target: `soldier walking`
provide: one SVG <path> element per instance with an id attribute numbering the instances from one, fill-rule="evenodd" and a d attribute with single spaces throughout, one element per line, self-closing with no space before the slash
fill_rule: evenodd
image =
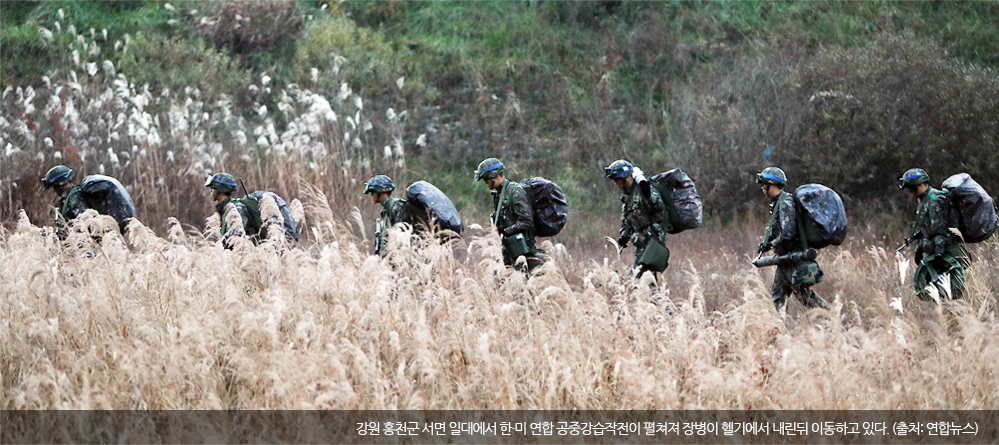
<path id="1" fill-rule="evenodd" d="M 905 242 L 918 241 L 915 255 L 916 267 L 914 282 L 917 294 L 922 299 L 931 299 L 926 287 L 933 285 L 943 294 L 957 299 L 962 297 L 965 287 L 965 276 L 964 269 L 970 266 L 970 256 L 957 229 L 958 225 L 958 213 L 945 192 L 929 186 L 930 178 L 923 169 L 913 168 L 906 171 L 899 180 L 899 188 L 906 190 L 917 203 L 916 218 L 913 227 L 915 234 Z M 945 284 L 949 280 L 949 287 Z"/>
<path id="2" fill-rule="evenodd" d="M 405 223 L 411 225 L 415 233 L 421 232 L 425 229 L 428 218 L 425 211 L 415 206 L 410 206 L 406 200 L 392 197 L 392 193 L 395 189 L 395 185 L 391 178 L 385 175 L 376 175 L 368 180 L 364 185 L 363 194 L 370 194 L 373 203 L 382 205 L 380 224 L 384 225 L 376 229 L 377 234 L 375 254 L 384 256 L 387 244 L 387 229 L 399 224 Z"/>
<path id="3" fill-rule="evenodd" d="M 232 198 L 232 194 L 237 190 L 236 179 L 231 175 L 224 173 L 219 173 L 209 177 L 206 181 L 205 186 L 213 190 L 212 195 L 216 210 L 220 216 L 221 222 L 220 232 L 222 236 L 223 246 L 227 249 L 233 249 L 236 237 L 246 236 L 255 244 L 277 234 L 268 234 L 268 225 L 283 226 L 281 231 L 288 241 L 298 241 L 297 223 L 291 215 L 283 199 L 271 192 L 257 191 L 242 198 Z M 261 204 L 262 200 L 273 200 L 273 204 L 278 211 L 276 215 L 267 215 L 267 222 L 261 212 Z"/>
<path id="4" fill-rule="evenodd" d="M 773 249 L 778 256 L 806 250 L 801 239 L 800 221 L 793 195 L 784 191 L 787 181 L 785 173 L 777 167 L 766 167 L 757 177 L 757 183 L 761 185 L 762 192 L 770 201 L 770 209 L 771 217 L 767 226 L 764 240 L 759 247 L 759 252 L 764 253 Z M 829 308 L 828 303 L 810 288 L 817 281 L 816 277 L 821 275 L 816 262 L 800 263 L 778 265 L 776 270 L 771 292 L 777 312 L 783 313 L 788 295 L 793 293 L 802 304 L 808 307 Z"/>
<path id="5" fill-rule="evenodd" d="M 82 185 L 74 185 L 73 180 L 76 172 L 64 165 L 58 165 L 50 169 L 41 181 L 45 189 L 51 188 L 59 198 L 57 205 L 58 212 L 56 220 L 57 227 L 63 238 L 69 222 L 76 218 L 89 209 L 93 209 L 100 214 L 114 217 L 119 224 L 119 228 L 124 234 L 127 218 L 136 218 L 136 212 L 134 204 L 127 190 L 116 179 L 102 175 L 92 175 L 85 177 Z"/>
<path id="6" fill-rule="evenodd" d="M 638 278 L 646 271 L 651 271 L 658 280 L 658 271 L 651 268 L 652 260 L 658 260 L 664 270 L 667 266 L 669 251 L 665 247 L 667 231 L 664 226 L 665 206 L 663 199 L 657 188 L 648 182 L 642 173 L 631 162 L 624 160 L 617 160 L 604 169 L 605 178 L 613 180 L 618 188 L 623 191 L 622 202 L 622 225 L 619 233 L 618 244 L 622 251 L 630 241 L 636 248 L 635 259 L 630 272 Z M 656 258 L 650 258 L 651 254 L 650 248 L 656 249 Z"/>
<path id="7" fill-rule="evenodd" d="M 521 184 L 505 178 L 504 164 L 498 158 L 487 158 L 480 163 L 474 173 L 474 181 L 482 180 L 491 191 L 493 198 L 494 212 L 491 216 L 493 224 L 501 236 L 503 257 L 504 264 L 508 266 L 515 265 L 518 257 L 525 256 L 528 273 L 545 262 L 544 251 L 535 247 L 534 209 L 526 191 Z"/>

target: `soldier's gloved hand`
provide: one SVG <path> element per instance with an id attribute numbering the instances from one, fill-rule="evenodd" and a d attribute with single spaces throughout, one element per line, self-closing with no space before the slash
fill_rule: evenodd
<path id="1" fill-rule="evenodd" d="M 625 235 L 621 235 L 618 240 L 618 244 L 620 249 L 624 249 L 627 245 L 629 241 L 630 237 Z"/>
<path id="2" fill-rule="evenodd" d="M 770 251 L 771 247 L 769 243 L 760 243 L 758 247 L 758 252 L 762 252 L 761 253 Z"/>

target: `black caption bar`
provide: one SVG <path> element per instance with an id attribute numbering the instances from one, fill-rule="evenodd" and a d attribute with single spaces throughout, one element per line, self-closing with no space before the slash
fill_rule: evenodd
<path id="1" fill-rule="evenodd" d="M 995 442 L 999 436 L 999 411 L 480 411 L 462 411 L 0 411 L 0 444 L 54 443 L 326 443 L 421 444 L 526 443 L 541 444 L 564 443 L 596 444 L 613 443 L 735 443 L 982 444 Z"/>

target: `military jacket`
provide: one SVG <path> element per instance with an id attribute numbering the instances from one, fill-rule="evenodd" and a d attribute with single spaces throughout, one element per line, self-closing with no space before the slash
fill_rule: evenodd
<path id="1" fill-rule="evenodd" d="M 765 250 L 773 249 L 777 255 L 782 255 L 796 251 L 802 250 L 803 246 L 800 240 L 797 216 L 797 211 L 793 195 L 783 191 L 770 203 L 771 218 L 767 227 L 764 242 Z"/>
<path id="2" fill-rule="evenodd" d="M 957 242 L 956 236 L 948 229 L 958 227 L 958 215 L 948 197 L 946 192 L 930 187 L 919 199 L 916 214 L 916 220 L 913 226 L 914 231 L 918 233 L 919 241 L 919 250 L 926 253 L 943 254 L 947 247 Z"/>
<path id="3" fill-rule="evenodd" d="M 413 224 L 414 222 L 406 200 L 394 198 L 390 196 L 382 202 L 383 209 L 380 214 L 384 224 L 388 227 L 401 223 L 406 223 Z"/>
<path id="4" fill-rule="evenodd" d="M 492 191 L 495 212 L 492 216 L 494 224 L 503 236 L 510 236 L 520 233 L 524 233 L 529 245 L 533 246 L 535 234 L 534 225 L 534 210 L 527 193 L 523 186 L 519 183 L 504 179 L 499 191 Z"/>
<path id="5" fill-rule="evenodd" d="M 83 195 L 81 186 L 75 185 L 63 192 L 60 198 L 58 205 L 59 211 L 62 216 L 67 222 L 79 216 L 87 210 L 91 208 L 90 204 Z"/>
<path id="6" fill-rule="evenodd" d="M 623 204 L 622 209 L 622 226 L 619 233 L 623 237 L 629 237 L 635 245 L 640 247 L 647 244 L 647 237 L 661 238 L 663 231 L 661 226 L 664 216 L 665 205 L 658 189 L 650 184 L 650 196 L 645 198 L 637 182 L 630 187 L 624 190 L 624 195 L 621 199 Z"/>
<path id="7" fill-rule="evenodd" d="M 216 209 L 221 217 L 221 235 L 225 238 L 229 231 L 227 220 L 228 212 L 237 211 L 241 219 L 244 232 L 247 236 L 254 237 L 258 236 L 262 225 L 261 220 L 259 205 L 256 200 L 251 197 L 236 199 L 228 198 L 217 204 Z M 232 206 L 228 206 L 231 202 Z"/>

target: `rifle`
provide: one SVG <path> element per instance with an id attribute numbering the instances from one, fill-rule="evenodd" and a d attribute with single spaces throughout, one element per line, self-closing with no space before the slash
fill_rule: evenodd
<path id="1" fill-rule="evenodd" d="M 916 232 L 910 237 L 905 238 L 904 240 L 904 244 L 897 249 L 896 248 L 896 253 L 898 253 L 905 249 L 912 241 L 916 241 L 922 237 L 921 232 Z"/>
<path id="2" fill-rule="evenodd" d="M 375 239 L 375 255 L 379 255 L 382 247 L 381 244 L 381 239 L 382 223 L 380 218 L 376 220 L 376 230 L 374 235 Z"/>

